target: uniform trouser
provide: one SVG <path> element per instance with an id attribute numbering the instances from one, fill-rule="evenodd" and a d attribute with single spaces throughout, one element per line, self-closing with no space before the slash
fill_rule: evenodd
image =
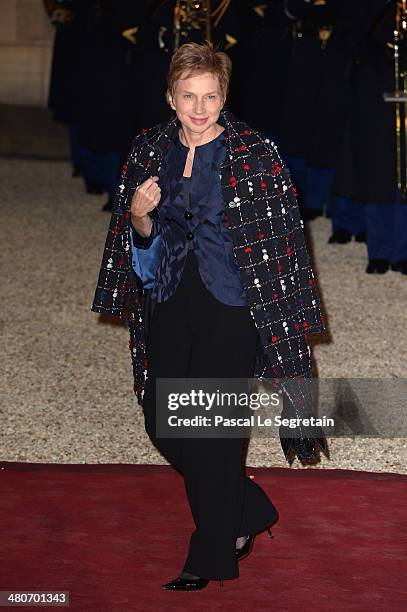
<path id="1" fill-rule="evenodd" d="M 397 198 L 397 202 L 385 204 L 366 203 L 366 218 L 368 255 L 369 259 L 384 259 L 393 264 L 407 260 L 407 204 L 401 202 Z"/>
<path id="2" fill-rule="evenodd" d="M 70 126 L 69 131 L 71 158 L 73 166 L 80 166 L 83 173 L 86 185 L 96 184 L 103 186 L 110 195 L 113 196 L 118 182 L 121 164 L 123 160 L 123 155 L 120 151 L 104 152 L 94 152 L 79 144 L 78 139 L 78 128 L 75 126 Z"/>
<path id="3" fill-rule="evenodd" d="M 119 176 L 121 157 L 120 151 L 104 152 L 96 152 L 84 147 L 81 147 L 82 164 L 84 177 L 86 184 L 95 184 L 102 185 L 111 196 L 114 195 Z"/>
<path id="4" fill-rule="evenodd" d="M 71 159 L 73 166 L 82 167 L 83 162 L 82 158 L 82 154 L 81 147 L 78 143 L 78 128 L 74 126 L 69 126 L 69 136 Z"/>
<path id="5" fill-rule="evenodd" d="M 149 371 L 143 402 L 146 430 L 151 440 L 169 462 L 182 474 L 189 503 L 196 528 L 191 536 L 189 550 L 183 570 L 208 579 L 235 578 L 239 575 L 235 552 L 236 537 L 259 532 L 274 522 L 277 515 L 275 508 L 263 490 L 251 479 L 245 475 L 244 456 L 247 438 L 168 438 L 156 436 L 155 423 L 155 382 L 158 377 L 175 378 L 179 377 L 212 378 L 249 378 L 253 376 L 258 333 L 248 306 L 229 306 L 218 301 L 202 283 L 194 253 L 189 251 L 182 277 L 175 293 L 163 302 L 156 304 L 148 344 Z"/>
<path id="6" fill-rule="evenodd" d="M 285 158 L 291 173 L 294 184 L 298 189 L 301 196 L 302 205 L 308 208 L 322 212 L 331 210 L 331 192 L 334 175 L 334 168 L 320 168 L 307 166 L 305 158 L 293 157 L 287 155 Z"/>
<path id="7" fill-rule="evenodd" d="M 334 232 L 340 230 L 347 230 L 355 236 L 366 231 L 365 207 L 364 203 L 344 197 L 335 197 L 333 201 L 332 222 L 332 229 Z"/>

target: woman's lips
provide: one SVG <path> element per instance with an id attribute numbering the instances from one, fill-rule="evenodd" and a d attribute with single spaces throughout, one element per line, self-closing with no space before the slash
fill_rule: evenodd
<path id="1" fill-rule="evenodd" d="M 197 125 L 201 125 L 207 122 L 207 118 L 195 118 L 191 117 L 191 121 L 195 124 Z"/>

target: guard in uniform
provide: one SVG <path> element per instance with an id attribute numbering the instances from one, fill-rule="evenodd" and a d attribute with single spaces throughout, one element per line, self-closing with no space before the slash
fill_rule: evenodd
<path id="1" fill-rule="evenodd" d="M 72 166 L 72 176 L 80 176 L 83 171 L 83 162 L 81 154 L 81 148 L 78 144 L 77 137 L 77 114 L 80 98 L 78 94 L 77 69 L 80 62 L 80 58 L 78 42 L 78 0 L 44 0 L 44 5 L 48 16 L 55 30 L 48 99 L 48 107 L 52 112 L 54 121 L 65 124 L 68 128 Z"/>
<path id="2" fill-rule="evenodd" d="M 335 192 L 350 208 L 355 202 L 363 202 L 365 210 L 368 258 L 367 273 L 385 273 L 390 267 L 407 275 L 407 205 L 401 201 L 397 186 L 396 159 L 396 122 L 395 105 L 384 101 L 383 93 L 395 91 L 395 77 L 392 44 L 395 21 L 396 2 L 383 0 L 374 2 L 368 1 L 365 6 L 367 28 L 361 41 L 353 82 L 353 100 L 348 128 L 345 134 L 342 162 L 338 169 L 334 187 Z M 405 57 L 405 48 L 400 58 Z"/>
<path id="3" fill-rule="evenodd" d="M 137 126 L 137 132 L 148 129 L 159 122 L 169 121 L 171 114 L 170 108 L 165 98 L 167 74 L 171 57 L 177 46 L 189 42 L 204 42 L 207 34 L 205 20 L 204 2 L 197 3 L 187 0 L 178 4 L 175 0 L 148 0 L 145 20 L 141 24 L 136 34 L 137 40 L 132 78 L 137 94 L 134 107 Z M 217 0 L 211 3 L 213 16 L 211 20 L 211 36 L 213 44 L 228 52 L 233 62 L 235 46 L 237 47 L 240 39 L 239 19 L 234 2 L 224 4 L 224 0 Z M 199 11 L 196 5 L 200 5 Z"/>
<path id="4" fill-rule="evenodd" d="M 264 2 L 257 0 L 236 0 L 232 3 L 235 8 L 241 28 L 238 35 L 238 41 L 234 48 L 234 73 L 231 90 L 231 108 L 236 116 L 245 116 L 249 124 L 261 131 L 277 142 L 279 141 L 280 124 L 284 105 L 284 94 L 287 87 L 287 76 L 292 44 L 291 21 L 284 12 L 284 0 L 268 0 Z"/>
<path id="5" fill-rule="evenodd" d="M 346 73 L 349 62 L 349 49 L 347 28 L 352 7 L 347 0 L 285 0 L 284 7 L 286 14 L 292 21 L 295 41 L 289 69 L 284 110 L 282 117 L 280 145 L 293 174 L 302 197 L 302 213 L 304 219 L 312 219 L 330 210 L 331 188 L 340 147 L 348 100 Z"/>
<path id="6" fill-rule="evenodd" d="M 129 0 L 117 3 L 112 0 L 85 0 L 81 3 L 80 26 L 80 35 L 77 42 L 80 49 L 80 63 L 77 68 L 81 101 L 77 119 L 78 141 L 83 148 L 82 152 L 85 168 L 85 179 L 88 186 L 98 185 L 111 196 L 116 186 L 120 167 L 135 131 L 133 102 L 136 94 L 131 78 L 134 55 L 135 40 L 131 33 L 142 19 L 142 6 Z M 110 198 L 104 210 L 111 210 Z"/>

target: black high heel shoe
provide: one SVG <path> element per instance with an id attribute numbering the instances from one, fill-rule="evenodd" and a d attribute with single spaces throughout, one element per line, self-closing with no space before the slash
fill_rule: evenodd
<path id="1" fill-rule="evenodd" d="M 162 588 L 165 590 L 176 590 L 189 591 L 200 590 L 206 587 L 209 583 L 209 579 L 198 578 L 194 579 L 185 578 L 177 577 L 177 578 L 163 585 Z M 223 586 L 223 579 L 219 579 L 219 583 L 222 588 Z"/>
<path id="2" fill-rule="evenodd" d="M 248 555 L 251 551 L 253 546 L 254 540 L 257 534 L 249 534 L 248 538 L 242 548 L 238 549 L 236 549 L 236 558 L 238 561 L 242 559 Z M 268 535 L 269 533 L 269 538 L 273 538 L 273 536 L 270 527 L 267 527 Z"/>

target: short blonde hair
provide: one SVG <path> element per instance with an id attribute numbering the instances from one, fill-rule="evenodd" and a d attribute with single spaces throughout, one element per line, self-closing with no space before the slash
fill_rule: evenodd
<path id="1" fill-rule="evenodd" d="M 176 86 L 182 75 L 186 78 L 200 74 L 206 73 L 210 73 L 218 77 L 219 82 L 222 95 L 225 101 L 227 97 L 232 69 L 232 62 L 229 56 L 223 52 L 213 48 L 213 44 L 207 41 L 201 44 L 195 43 L 186 43 L 180 46 L 174 54 L 171 61 L 167 77 L 168 88 L 166 94 L 167 103 L 169 100 L 169 96 L 174 97 Z"/>

